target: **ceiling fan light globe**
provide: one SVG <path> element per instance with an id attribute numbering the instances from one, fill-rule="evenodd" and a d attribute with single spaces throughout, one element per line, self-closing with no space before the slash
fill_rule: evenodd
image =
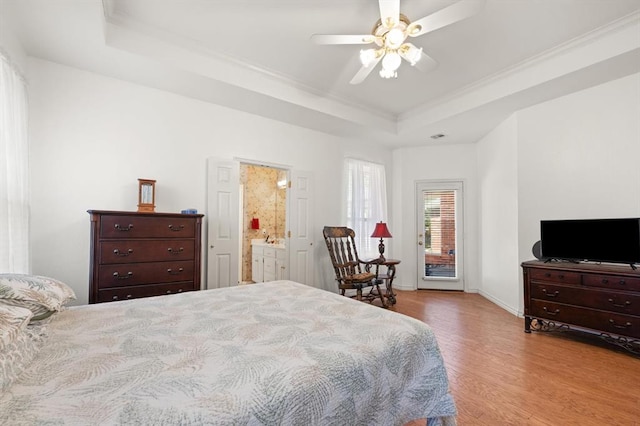
<path id="1" fill-rule="evenodd" d="M 401 28 L 395 27 L 386 33 L 385 38 L 385 45 L 387 48 L 396 49 L 400 47 L 406 38 L 405 32 Z"/>
<path id="2" fill-rule="evenodd" d="M 410 63 L 413 66 L 421 59 L 422 55 L 422 48 L 417 48 L 414 46 L 409 46 L 404 56 Z"/>
<path id="3" fill-rule="evenodd" d="M 374 49 L 363 49 L 361 50 L 360 51 L 360 60 L 362 64 L 364 67 L 368 67 L 372 65 L 375 61 L 376 57 L 376 50 Z"/>
<path id="4" fill-rule="evenodd" d="M 383 69 L 391 71 L 396 71 L 400 65 L 402 60 L 400 56 L 397 52 L 394 51 L 386 53 L 382 60 L 382 65 Z"/>

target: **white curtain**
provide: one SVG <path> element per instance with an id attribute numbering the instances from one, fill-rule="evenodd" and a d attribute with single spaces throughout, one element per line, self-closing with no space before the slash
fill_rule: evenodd
<path id="1" fill-rule="evenodd" d="M 29 248 L 28 152 L 27 119 L 27 92 L 25 80 L 21 76 L 4 53 L 0 51 L 0 272 L 25 273 L 30 273 Z"/>
<path id="2" fill-rule="evenodd" d="M 379 257 L 378 246 L 379 240 L 370 237 L 375 228 L 375 224 L 380 221 L 387 222 L 387 214 L 386 182 L 384 165 L 355 159 L 346 159 L 345 163 L 346 217 L 347 226 L 353 229 L 356 235 L 356 243 L 359 255 L 362 259 Z"/>

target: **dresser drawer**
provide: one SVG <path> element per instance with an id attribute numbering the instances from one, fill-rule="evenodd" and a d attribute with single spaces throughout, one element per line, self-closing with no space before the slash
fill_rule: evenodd
<path id="1" fill-rule="evenodd" d="M 586 289 L 582 287 L 565 286 L 542 283 L 531 283 L 531 298 L 546 301 L 585 307 L 620 313 L 640 316 L 640 294 L 635 294 L 627 292 L 623 292 L 607 291 L 603 289 Z"/>
<path id="2" fill-rule="evenodd" d="M 194 261 L 173 261 L 171 262 L 155 262 L 131 264 L 108 264 L 99 266 L 99 278 L 98 289 L 113 287 L 135 286 L 141 284 L 164 283 L 183 281 L 194 281 Z"/>
<path id="3" fill-rule="evenodd" d="M 530 316 L 565 323 L 600 331 L 637 338 L 640 338 L 640 317 L 609 312 L 591 309 L 538 300 L 532 300 Z"/>
<path id="4" fill-rule="evenodd" d="M 111 240 L 99 242 L 100 246 L 99 253 L 100 253 L 99 264 L 131 263 L 157 261 L 191 260 L 194 259 L 194 240 L 176 239 L 166 239 L 162 240 Z"/>
<path id="5" fill-rule="evenodd" d="M 100 238 L 117 238 L 121 239 L 130 238 L 188 238 L 195 236 L 195 221 L 193 218 L 177 216 L 173 217 L 158 217 L 127 215 L 111 216 L 107 215 L 100 218 Z"/>
<path id="6" fill-rule="evenodd" d="M 556 270 L 536 269 L 531 269 L 529 273 L 531 280 L 544 281 L 548 281 L 557 283 L 574 284 L 580 284 L 581 280 L 581 275 L 580 273 L 561 271 Z"/>
<path id="7" fill-rule="evenodd" d="M 583 277 L 583 285 L 587 286 L 604 288 L 617 290 L 640 291 L 640 278 L 620 276 L 589 274 L 585 274 Z"/>
<path id="8" fill-rule="evenodd" d="M 263 256 L 266 257 L 275 258 L 276 256 L 276 249 L 275 249 L 271 247 L 264 247 L 263 250 Z"/>
<path id="9" fill-rule="evenodd" d="M 106 289 L 98 291 L 98 297 L 97 302 L 108 302 L 146 297 L 180 293 L 183 292 L 196 290 L 193 282 L 181 282 L 176 283 L 153 285 L 146 285 L 117 288 Z"/>

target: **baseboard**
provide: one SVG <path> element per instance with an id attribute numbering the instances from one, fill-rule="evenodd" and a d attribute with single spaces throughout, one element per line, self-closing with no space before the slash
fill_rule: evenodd
<path id="1" fill-rule="evenodd" d="M 514 308 L 504 303 L 500 300 L 492 296 L 481 290 L 479 290 L 478 293 L 485 298 L 495 304 L 499 306 L 503 309 L 511 313 L 516 316 L 521 317 L 520 312 L 519 314 L 518 309 L 514 309 Z"/>
<path id="2" fill-rule="evenodd" d="M 393 287 L 393 289 L 396 289 L 402 291 L 412 291 L 416 290 L 416 287 L 403 286 L 402 284 L 397 284 L 397 286 L 394 282 Z"/>

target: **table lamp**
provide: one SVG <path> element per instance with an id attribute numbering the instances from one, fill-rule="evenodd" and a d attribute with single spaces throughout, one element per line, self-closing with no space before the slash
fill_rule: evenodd
<path id="1" fill-rule="evenodd" d="M 381 221 L 377 223 L 373 232 L 371 236 L 373 238 L 380 238 L 380 241 L 378 247 L 380 255 L 380 259 L 384 261 L 385 259 L 383 254 L 385 249 L 384 245 L 383 238 L 392 238 L 390 232 L 387 227 L 387 224 Z"/>

